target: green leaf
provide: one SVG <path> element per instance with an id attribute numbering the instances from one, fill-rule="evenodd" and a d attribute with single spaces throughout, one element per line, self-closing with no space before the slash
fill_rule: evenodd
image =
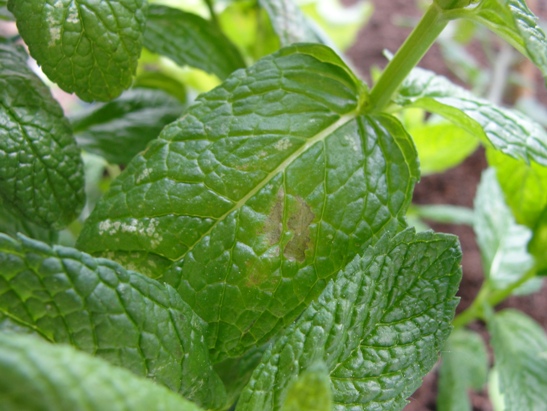
<path id="1" fill-rule="evenodd" d="M 15 15 L 19 31 L 29 48 L 31 56 L 36 59 L 45 74 L 65 91 L 76 94 L 85 101 L 108 101 L 118 96 L 122 91 L 130 86 L 142 45 L 142 34 L 146 21 L 145 15 L 147 4 L 147 0 L 106 0 L 102 1 L 86 0 L 8 0 L 8 8 Z"/>
<path id="2" fill-rule="evenodd" d="M 80 146 L 86 150 L 101 156 L 111 163 L 116 164 L 127 164 L 136 154 L 145 149 L 148 142 L 157 137 L 165 125 L 171 123 L 181 115 L 184 107 L 177 99 L 162 91 L 149 89 L 132 89 L 114 101 L 96 106 L 72 119 L 72 124 L 75 135 Z"/>
<path id="3" fill-rule="evenodd" d="M 15 20 L 13 15 L 11 14 L 7 8 L 7 0 L 0 0 L 0 20 L 4 20 L 11 21 Z"/>
<path id="4" fill-rule="evenodd" d="M 523 160 L 527 162 L 534 161 L 547 167 L 547 132 L 538 124 L 519 112 L 495 106 L 489 102 L 479 98 L 445 78 L 423 69 L 414 69 L 404 82 L 396 99 L 397 104 L 407 107 L 420 107 L 427 111 L 439 114 L 494 148 L 514 158 Z"/>
<path id="5" fill-rule="evenodd" d="M 489 164 L 496 169 L 496 174 L 506 200 L 512 211 L 518 223 L 528 226 L 533 228 L 547 204 L 547 167 L 542 166 L 534 162 L 528 164 L 514 159 L 494 150 L 487 150 L 487 156 Z"/>
<path id="6" fill-rule="evenodd" d="M 2 206 L 0 201 L 0 233 L 4 233 L 14 237 L 18 233 L 24 234 L 26 236 L 51 244 L 57 242 L 58 238 L 58 232 L 43 228 L 27 221 L 11 213 Z"/>
<path id="7" fill-rule="evenodd" d="M 137 377 L 124 369 L 113 366 L 99 358 L 95 358 L 64 345 L 53 345 L 31 336 L 16 335 L 0 332 L 0 408 L 4 411 L 111 411 L 156 411 L 165 410 L 200 411 L 197 406 L 163 387 L 155 384 L 152 381 Z"/>
<path id="8" fill-rule="evenodd" d="M 323 43 L 323 41 L 315 29 L 307 19 L 294 0 L 258 0 L 259 5 L 266 10 L 270 18 L 273 28 L 279 39 L 282 47 L 291 45 L 294 43 L 304 42 L 317 43 Z"/>
<path id="9" fill-rule="evenodd" d="M 117 264 L 104 259 L 95 259 L 74 249 L 57 246 L 52 248 L 42 243 L 22 237 L 17 241 L 0 234 L 0 310 L 21 322 L 32 326 L 51 341 L 68 343 L 82 350 L 99 356 L 114 364 L 125 367 L 139 375 L 146 376 L 203 405 L 222 403 L 223 385 L 212 369 L 204 339 L 206 326 L 180 298 L 172 288 L 134 272 L 127 271 Z"/>
<path id="10" fill-rule="evenodd" d="M 411 228 L 393 237 L 388 233 L 375 246 L 368 248 L 363 257 L 357 256 L 329 284 L 317 300 L 312 303 L 296 322 L 284 331 L 265 354 L 238 402 L 237 411 L 256 410 L 279 410 L 287 397 L 292 384 L 319 361 L 324 362 L 328 370 L 335 410 L 401 410 L 407 398 L 421 384 L 421 379 L 437 361 L 438 353 L 449 334 L 457 300 L 455 296 L 461 277 L 461 254 L 456 237 L 428 232 L 416 234 Z"/>
<path id="11" fill-rule="evenodd" d="M 329 372 L 325 364 L 321 362 L 311 366 L 299 375 L 297 379 L 287 388 L 287 394 L 282 407 L 282 411 L 331 411 L 333 407 L 332 395 L 330 383 Z"/>
<path id="12" fill-rule="evenodd" d="M 520 312 L 513 310 L 505 310 L 493 316 L 488 322 L 488 328 L 491 334 L 491 344 L 494 350 L 495 366 L 499 374 L 500 388 L 507 410 L 541 410 L 547 402 L 547 357 L 547 337 L 543 329 L 529 317 Z"/>
<path id="13" fill-rule="evenodd" d="M 47 88 L 26 64 L 27 57 L 24 51 L 0 43 L 0 200 L 5 208 L 31 222 L 47 228 L 62 228 L 72 221 L 79 213 L 85 200 L 83 167 L 80 152 L 73 139 L 68 121 L 64 118 L 62 109 Z"/>
<path id="14" fill-rule="evenodd" d="M 525 0 L 483 0 L 475 7 L 467 10 L 464 16 L 482 24 L 506 40 L 526 56 L 540 69 L 547 84 L 547 37 L 537 22 L 538 18 L 533 14 L 527 6 Z"/>
<path id="15" fill-rule="evenodd" d="M 488 372 L 488 356 L 485 345 L 480 335 L 474 332 L 463 330 L 454 330 L 443 349 L 439 380 L 439 393 L 437 399 L 437 411 L 472 411 L 467 389 L 472 388 L 479 391 L 486 384 Z"/>
<path id="16" fill-rule="evenodd" d="M 504 199 L 503 193 L 496 178 L 496 171 L 490 168 L 483 172 L 475 200 L 475 216 L 474 229 L 483 260 L 484 270 L 489 282 L 494 289 L 504 289 L 517 281 L 527 273 L 535 265 L 532 257 L 527 251 L 526 247 L 532 235 L 531 230 L 524 226 L 517 224 Z"/>
<path id="17" fill-rule="evenodd" d="M 404 215 L 418 174 L 415 151 L 411 139 L 396 119 L 390 115 L 359 116 L 363 86 L 331 50 L 320 45 L 299 45 L 285 49 L 260 61 L 248 70 L 236 72 L 219 87 L 199 98 L 180 120 L 168 126 L 143 155 L 136 157 L 113 185 L 87 221 L 77 244 L 92 253 L 107 253 L 115 259 L 119 252 L 158 255 L 176 262 L 162 279 L 175 287 L 198 314 L 211 324 L 210 343 L 215 357 L 240 356 L 247 347 L 260 345 L 282 326 L 291 322 L 322 291 L 328 280 L 357 253 L 376 240 L 386 231 L 395 231 L 404 225 Z"/>
<path id="18" fill-rule="evenodd" d="M 234 71 L 246 66 L 238 50 L 214 24 L 196 15 L 165 6 L 151 5 L 149 8 L 147 24 L 144 36 L 144 46 L 151 51 L 168 57 L 181 66 L 187 65 L 201 69 L 209 73 L 215 74 L 222 80 Z"/>
<path id="19" fill-rule="evenodd" d="M 536 266 L 539 275 L 547 275 L 547 206 L 543 211 L 538 219 L 533 231 L 533 236 L 528 246 L 528 250 L 534 257 L 536 261 Z"/>
<path id="20" fill-rule="evenodd" d="M 448 205 L 420 205 L 412 204 L 409 213 L 412 213 L 423 219 L 429 220 L 446 224 L 452 224 L 473 225 L 474 219 L 474 211 L 470 208 Z"/>
<path id="21" fill-rule="evenodd" d="M 413 139 L 417 149 L 420 161 L 420 168 L 422 175 L 425 175 L 442 172 L 459 164 L 466 158 L 475 151 L 479 143 L 476 137 L 472 135 L 460 127 L 449 123 L 434 123 L 408 129 Z"/>

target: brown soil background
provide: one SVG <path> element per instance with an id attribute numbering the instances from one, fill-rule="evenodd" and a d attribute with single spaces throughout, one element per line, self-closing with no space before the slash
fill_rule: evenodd
<path id="1" fill-rule="evenodd" d="M 371 67 L 385 67 L 386 60 L 383 56 L 384 48 L 395 53 L 412 29 L 400 23 L 419 19 L 422 14 L 414 0 L 372 0 L 375 9 L 372 18 L 360 32 L 357 41 L 348 53 L 356 68 L 366 77 Z M 448 204 L 473 207 L 473 201 L 481 173 L 487 166 L 483 150 L 479 149 L 461 165 L 442 174 L 424 177 L 416 187 L 413 201 L 418 204 Z M 476 244 L 473 231 L 470 227 L 440 224 L 430 224 L 437 231 L 459 235 L 463 252 L 463 277 L 459 293 L 461 300 L 457 313 L 468 307 L 475 297 L 483 281 L 483 276 L 480 254 Z M 532 317 L 547 330 L 547 288 L 545 285 L 539 293 L 524 297 L 511 297 L 497 308 L 512 307 L 523 311 Z M 423 386 L 414 393 L 404 411 L 435 411 L 437 372 L 436 367 L 424 380 Z M 439 48 L 434 46 L 423 59 L 420 66 L 454 79 L 442 58 Z M 471 400 L 474 411 L 492 411 L 486 391 L 478 393 L 472 393 Z M 542 19 L 547 19 L 547 2 L 528 0 L 528 4 Z M 537 70 L 537 86 L 542 102 L 547 102 L 547 91 L 543 89 L 540 75 Z M 484 324 L 476 323 L 470 326 L 488 339 Z M 354 3 L 350 0 L 346 0 L 346 3 Z"/>

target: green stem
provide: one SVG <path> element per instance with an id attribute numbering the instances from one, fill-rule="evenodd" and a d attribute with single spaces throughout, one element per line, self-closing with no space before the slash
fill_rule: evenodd
<path id="1" fill-rule="evenodd" d="M 393 95 L 411 71 L 419 62 L 435 41 L 446 26 L 449 20 L 445 17 L 444 12 L 435 2 L 428 9 L 421 20 L 387 66 L 376 85 L 371 89 L 369 111 L 372 112 L 378 112 L 383 110 L 389 103 Z"/>
<path id="2" fill-rule="evenodd" d="M 211 21 L 215 26 L 220 27 L 220 25 L 216 14 L 214 10 L 213 1 L 214 0 L 205 0 L 205 2 L 208 8 L 210 15 Z"/>
<path id="3" fill-rule="evenodd" d="M 534 267 L 521 278 L 503 290 L 492 291 L 489 287 L 487 282 L 484 283 L 476 298 L 470 306 L 456 317 L 453 322 L 453 325 L 456 329 L 462 327 L 479 318 L 483 318 L 484 306 L 494 307 L 506 299 L 518 288 L 528 281 L 536 276 L 537 270 Z"/>

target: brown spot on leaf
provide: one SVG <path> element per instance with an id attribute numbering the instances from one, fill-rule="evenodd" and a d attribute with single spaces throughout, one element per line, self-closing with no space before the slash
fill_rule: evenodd
<path id="1" fill-rule="evenodd" d="M 283 251 L 283 255 L 290 260 L 295 260 L 301 262 L 305 260 L 305 252 L 308 247 L 310 240 L 310 232 L 309 227 L 315 217 L 315 215 L 308 204 L 301 197 L 297 196 L 293 205 L 289 210 L 290 215 L 287 223 L 288 229 L 293 232 L 293 237 L 291 239 L 286 245 Z"/>

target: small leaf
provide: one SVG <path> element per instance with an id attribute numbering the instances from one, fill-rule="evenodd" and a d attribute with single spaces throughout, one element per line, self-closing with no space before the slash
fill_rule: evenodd
<path id="1" fill-rule="evenodd" d="M 449 334 L 457 300 L 455 296 L 461 277 L 461 253 L 455 237 L 428 232 L 415 234 L 411 228 L 393 237 L 387 234 L 374 246 L 368 248 L 363 257 L 358 256 L 330 282 L 318 299 L 313 302 L 294 324 L 284 331 L 267 351 L 242 394 L 237 406 L 237 411 L 280 410 L 294 381 L 319 361 L 325 362 L 330 378 L 335 410 L 401 410 L 406 399 L 421 384 L 421 379 L 437 361 L 438 353 Z"/>
<path id="2" fill-rule="evenodd" d="M 412 137 L 417 149 L 420 161 L 420 168 L 422 175 L 425 175 L 442 172 L 459 164 L 466 158 L 475 151 L 479 143 L 478 139 L 463 129 L 453 124 L 447 123 L 434 123 L 408 129 L 409 133 Z"/>
<path id="3" fill-rule="evenodd" d="M 282 47 L 291 45 L 295 43 L 303 42 L 318 43 L 323 43 L 323 41 L 314 28 L 300 9 L 294 0 L 258 0 L 259 5 L 267 11 L 274 30 L 278 36 Z"/>
<path id="4" fill-rule="evenodd" d="M 524 0 L 481 0 L 475 8 L 468 9 L 464 16 L 482 24 L 506 40 L 526 56 L 540 69 L 547 84 L 547 37 L 538 24 L 538 19 L 530 10 Z"/>
<path id="5" fill-rule="evenodd" d="M 196 312 L 211 325 L 210 344 L 215 360 L 241 356 L 247 348 L 263 343 L 280 328 L 293 321 L 322 290 L 329 279 L 357 253 L 377 240 L 386 231 L 395 232 L 405 225 L 404 216 L 418 174 L 415 151 L 410 137 L 394 117 L 388 115 L 360 116 L 360 106 L 367 95 L 362 85 L 333 51 L 321 45 L 297 45 L 265 58 L 249 69 L 235 72 L 220 86 L 199 98 L 178 121 L 169 125 L 142 155 L 136 157 L 113 185 L 87 221 L 77 244 L 89 252 L 116 257 L 128 253 L 155 255 L 174 262 L 161 279 L 175 287 Z"/>
<path id="6" fill-rule="evenodd" d="M 531 230 L 524 226 L 517 224 L 510 210 L 504 200 L 503 193 L 496 178 L 495 169 L 489 169 L 484 172 L 476 194 L 475 203 L 475 216 L 474 229 L 483 260 L 484 270 L 490 284 L 496 289 L 504 289 L 521 278 L 533 267 L 534 263 L 532 256 L 528 253 L 526 247 L 532 235 Z"/>
<path id="7" fill-rule="evenodd" d="M 528 250 L 534 257 L 536 261 L 536 266 L 539 275 L 547 275 L 547 207 L 545 207 L 537 221 L 533 231 L 533 236 L 528 246 Z"/>
<path id="8" fill-rule="evenodd" d="M 541 410 L 547 402 L 547 344 L 547 337 L 543 329 L 529 317 L 520 312 L 513 310 L 504 310 L 493 316 L 488 322 L 488 328 L 491 334 L 491 344 L 494 350 L 495 366 L 499 374 L 500 389 L 507 410 Z"/>
<path id="9" fill-rule="evenodd" d="M 134 272 L 127 271 L 111 261 L 93 258 L 74 249 L 57 246 L 52 248 L 42 243 L 22 237 L 17 241 L 0 234 L 0 310 L 21 322 L 31 325 L 52 341 L 69 343 L 79 349 L 99 356 L 116 365 L 124 366 L 138 375 L 146 376 L 205 406 L 223 402 L 223 386 L 212 368 L 204 341 L 205 325 L 180 298 L 172 288 Z"/>
<path id="10" fill-rule="evenodd" d="M 518 161 L 495 150 L 487 150 L 488 163 L 496 169 L 496 174 L 508 205 L 509 205 L 518 223 L 533 228 L 547 204 L 547 167 L 542 166 L 534 162 L 527 164 L 522 161 Z"/>
<path id="11" fill-rule="evenodd" d="M 108 103 L 98 105 L 72 119 L 72 126 L 78 142 L 85 150 L 101 156 L 111 163 L 116 164 L 127 164 L 136 154 L 145 149 L 148 142 L 157 137 L 164 126 L 176 120 L 181 114 L 184 107 L 177 99 L 160 90 L 142 89 L 133 89 L 126 92 L 119 98 Z"/>
<path id="12" fill-rule="evenodd" d="M 85 101 L 108 101 L 118 96 L 122 91 L 130 86 L 142 45 L 142 34 L 146 20 L 145 16 L 147 0 L 106 0 L 102 1 L 86 0 L 8 0 L 8 7 L 16 17 L 18 30 L 28 46 L 31 55 L 42 68 L 43 72 L 64 90 L 70 93 L 74 92 Z"/>
<path id="13" fill-rule="evenodd" d="M 197 406 L 163 387 L 143 378 L 139 378 L 124 369 L 113 366 L 103 360 L 78 351 L 66 345 L 53 345 L 32 336 L 26 336 L 0 332 L 0 409 L 7 411 L 132 411 L 158 411 L 163 410 L 200 411 Z"/>
<path id="14" fill-rule="evenodd" d="M 494 148 L 514 158 L 523 160 L 527 162 L 534 161 L 547 167 L 547 132 L 538 124 L 519 112 L 495 106 L 489 102 L 479 98 L 445 78 L 423 69 L 414 69 L 404 82 L 396 99 L 397 104 L 407 107 L 419 107 L 442 116 Z"/>
<path id="15" fill-rule="evenodd" d="M 439 393 L 437 399 L 437 411 L 472 411 L 467 389 L 472 388 L 479 391 L 486 384 L 488 372 L 488 356 L 485 345 L 479 334 L 465 330 L 454 330 L 443 349 L 439 380 Z"/>
<path id="16" fill-rule="evenodd" d="M 216 75 L 222 80 L 234 71 L 246 65 L 237 49 L 214 24 L 194 14 L 184 12 L 174 8 L 152 4 L 149 8 L 147 24 L 144 36 L 144 46 L 151 51 L 168 57 L 181 66 L 188 65 Z"/>
<path id="17" fill-rule="evenodd" d="M 27 57 L 24 51 L 0 43 L 0 201 L 6 209 L 28 221 L 46 228 L 61 229 L 77 217 L 85 201 L 83 168 L 80 152 L 74 141 L 68 122 L 63 115 L 63 111 L 48 89 L 26 64 Z"/>

